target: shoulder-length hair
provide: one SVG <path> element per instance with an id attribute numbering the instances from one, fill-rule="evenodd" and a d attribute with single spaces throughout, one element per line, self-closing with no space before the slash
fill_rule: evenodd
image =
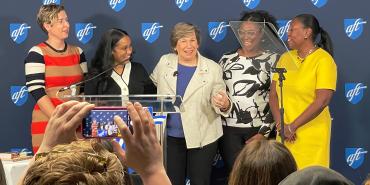
<path id="1" fill-rule="evenodd" d="M 297 166 L 295 161 L 292 155 L 288 149 L 282 144 L 274 140 L 260 140 L 256 141 L 253 141 L 245 146 L 238 156 L 235 162 L 231 173 L 229 179 L 228 185 L 270 185 L 277 184 L 287 176 L 297 170 Z"/>

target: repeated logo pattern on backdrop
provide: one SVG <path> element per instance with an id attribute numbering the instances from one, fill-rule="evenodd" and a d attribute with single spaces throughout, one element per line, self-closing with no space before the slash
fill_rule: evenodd
<path id="1" fill-rule="evenodd" d="M 53 3 L 54 4 L 58 4 L 58 5 L 62 2 L 59 0 L 43 0 L 43 4 L 45 5 Z"/>
<path id="2" fill-rule="evenodd" d="M 291 20 L 286 20 L 280 19 L 282 20 L 277 20 L 278 28 L 279 26 L 278 30 L 278 34 L 283 41 L 286 41 L 287 39 L 287 34 L 290 26 Z"/>
<path id="3" fill-rule="evenodd" d="M 345 86 L 345 95 L 348 101 L 353 104 L 357 104 L 358 103 L 363 99 L 364 95 L 364 89 L 368 88 L 361 83 L 346 83 Z"/>
<path id="4" fill-rule="evenodd" d="M 175 0 L 176 6 L 181 10 L 185 12 L 186 11 L 192 6 L 193 0 Z"/>
<path id="5" fill-rule="evenodd" d="M 156 41 L 159 37 L 160 33 L 160 28 L 164 27 L 157 22 L 153 22 L 155 23 L 142 23 L 141 30 L 142 35 L 146 42 L 152 43 Z"/>
<path id="6" fill-rule="evenodd" d="M 24 41 L 25 41 L 28 35 L 28 31 L 31 27 L 32 26 L 28 26 L 27 23 L 11 23 L 9 26 L 11 40 L 12 39 L 15 43 L 20 44 Z"/>
<path id="7" fill-rule="evenodd" d="M 217 61 L 216 55 L 231 50 L 223 46 L 231 42 L 228 38 L 233 34 L 228 21 L 238 20 L 241 12 L 259 9 L 274 11 L 270 6 L 291 6 L 288 4 L 278 3 L 274 1 L 250 0 L 237 0 L 221 1 L 216 4 L 206 2 L 210 10 L 218 8 L 228 8 L 230 2 L 238 12 L 232 11 L 228 12 L 204 11 L 202 1 L 190 0 L 181 0 L 159 1 L 149 7 L 145 6 L 134 0 L 103 0 L 103 5 L 94 12 L 75 11 L 71 4 L 86 5 L 78 1 L 46 0 L 39 0 L 39 4 L 63 4 L 67 10 L 68 16 L 75 22 L 70 22 L 71 30 L 68 42 L 79 45 L 84 50 L 85 54 L 92 53 L 96 46 L 90 47 L 90 43 L 94 45 L 101 35 L 97 35 L 108 29 L 106 23 L 100 19 L 85 19 L 99 14 L 111 16 L 112 20 L 118 19 L 116 27 L 126 29 L 132 37 L 135 48 L 141 55 L 149 58 L 145 61 L 144 65 L 150 62 L 155 63 L 154 58 L 158 58 L 158 53 L 162 54 L 169 51 L 168 45 L 169 33 L 176 22 L 183 21 L 194 23 L 201 29 L 202 38 L 220 47 L 208 47 L 202 44 L 200 50 L 205 56 Z M 332 11 L 328 8 L 336 5 L 336 1 L 322 0 L 300 0 L 305 12 L 312 13 L 319 18 L 321 26 L 328 31 L 334 43 L 334 58 L 337 63 L 339 74 L 338 88 L 340 93 L 335 94 L 331 103 L 338 106 L 331 106 L 330 109 L 334 117 L 347 116 L 350 124 L 336 118 L 333 122 L 333 137 L 339 137 L 338 133 L 345 132 L 337 129 L 349 125 L 354 130 L 364 126 L 368 127 L 368 121 L 359 121 L 351 115 L 344 115 L 354 112 L 356 116 L 360 110 L 361 120 L 367 116 L 369 99 L 367 87 L 369 83 L 369 76 L 360 71 L 350 71 L 344 66 L 351 65 L 356 66 L 368 61 L 367 57 L 358 57 L 359 53 L 350 50 L 352 45 L 354 46 L 368 38 L 369 29 L 367 23 L 368 15 L 349 13 L 343 18 L 334 17 L 328 21 L 325 11 Z M 34 32 L 42 33 L 35 21 L 27 19 L 17 15 L 9 18 L 8 22 L 3 23 L 5 28 L 9 27 L 9 32 L 5 31 L 4 36 L 9 42 L 11 46 L 5 52 L 12 50 L 22 50 L 21 58 L 14 59 L 10 62 L 22 62 L 29 48 L 41 40 L 34 40 Z M 366 137 L 356 135 L 355 139 L 347 139 L 345 144 L 338 146 L 332 146 L 337 153 L 332 152 L 331 155 L 345 160 L 332 162 L 332 164 L 340 163 L 336 170 L 346 168 L 355 173 L 367 166 L 368 162 L 368 145 L 358 144 L 358 138 Z M 15 108 L 23 106 L 31 99 L 26 87 L 20 84 L 24 83 L 24 75 L 16 79 L 12 80 L 6 89 L 6 95 L 9 99 L 9 104 Z M 277 31 L 279 36 L 283 41 L 287 41 L 287 35 L 294 13 L 269 12 L 277 18 L 278 27 Z M 175 11 L 173 18 L 163 12 L 156 12 L 156 16 L 146 15 L 146 11 L 154 11 L 152 6 L 161 6 L 166 3 Z M 147 18 L 144 19 L 131 19 L 132 13 L 126 9 L 141 7 L 136 14 Z M 221 157 L 217 155 L 214 161 L 214 168 L 222 168 L 223 164 Z M 142 44 L 147 49 L 151 50 L 154 45 L 158 46 L 148 57 L 141 49 Z M 338 34 L 332 34 L 334 26 L 341 28 Z M 156 118 L 159 124 L 166 118 Z M 162 47 L 162 43 L 164 39 L 168 44 Z M 368 46 L 363 46 L 367 52 Z M 87 56 L 88 61 L 93 56 Z M 96 6 L 92 2 L 90 6 Z M 366 63 L 364 68 L 369 67 Z M 370 4 L 364 1 L 363 4 Z M 345 46 L 341 45 L 345 41 Z M 201 8 L 197 7 L 202 4 Z M 352 58 L 344 58 L 348 56 Z"/>
<path id="8" fill-rule="evenodd" d="M 208 25 L 208 31 L 209 35 L 215 42 L 219 42 L 223 40 L 227 34 L 227 27 L 230 27 L 230 25 L 225 22 L 209 22 Z"/>
<path id="9" fill-rule="evenodd" d="M 243 4 L 244 4 L 246 8 L 250 9 L 254 9 L 260 4 L 260 0 L 241 0 Z"/>
<path id="10" fill-rule="evenodd" d="M 11 98 L 14 104 L 18 106 L 22 106 L 27 101 L 28 97 L 28 91 L 26 87 L 27 86 L 11 86 L 10 88 L 10 92 Z"/>
<path id="11" fill-rule="evenodd" d="M 356 169 L 360 167 L 363 163 L 365 159 L 365 154 L 369 153 L 367 152 L 369 151 L 365 151 L 364 148 L 345 148 L 345 155 L 346 161 L 348 165 L 349 166 L 354 169 Z"/>
<path id="12" fill-rule="evenodd" d="M 320 8 L 326 5 L 327 1 L 328 0 L 311 0 L 312 4 L 318 8 Z"/>
<path id="13" fill-rule="evenodd" d="M 76 23 L 75 28 L 76 36 L 78 40 L 79 41 L 84 44 L 88 43 L 91 39 L 93 36 L 93 29 L 94 29 L 97 27 L 92 25 L 94 24 L 90 23 Z"/>
<path id="14" fill-rule="evenodd" d="M 363 25 L 367 23 L 365 20 L 364 22 L 362 18 L 356 18 L 354 19 L 344 19 L 344 27 L 346 35 L 353 40 L 354 40 L 360 37 L 363 31 Z"/>
<path id="15" fill-rule="evenodd" d="M 119 12 L 120 11 L 126 6 L 126 0 L 108 0 L 109 5 L 115 12 Z"/>

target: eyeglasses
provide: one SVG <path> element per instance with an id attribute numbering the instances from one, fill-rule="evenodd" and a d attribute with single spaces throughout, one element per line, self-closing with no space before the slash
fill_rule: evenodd
<path id="1" fill-rule="evenodd" d="M 241 37 L 255 37 L 258 33 L 260 31 L 252 30 L 246 30 L 238 29 L 238 35 Z"/>

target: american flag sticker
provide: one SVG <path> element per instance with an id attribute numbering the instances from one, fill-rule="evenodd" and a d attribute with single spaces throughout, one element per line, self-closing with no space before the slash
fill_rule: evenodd
<path id="1" fill-rule="evenodd" d="M 127 124 L 128 122 L 128 114 L 127 110 L 110 110 L 105 109 L 101 110 L 92 110 L 84 120 L 83 125 L 83 136 L 86 137 L 90 137 L 94 138 L 99 137 L 121 137 L 118 127 L 114 122 L 113 117 L 116 115 L 120 116 Z"/>

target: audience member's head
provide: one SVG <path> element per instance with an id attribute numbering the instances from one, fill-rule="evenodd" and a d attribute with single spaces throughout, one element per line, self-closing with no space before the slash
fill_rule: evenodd
<path id="1" fill-rule="evenodd" d="M 32 166 L 28 169 L 27 175 L 24 179 L 23 184 L 28 185 L 39 184 L 37 185 L 58 184 L 74 184 L 97 185 L 103 184 L 114 185 L 124 185 L 124 174 L 123 167 L 116 155 L 108 151 L 99 143 L 93 140 L 88 141 L 75 141 L 69 144 L 59 145 L 55 146 L 50 152 L 37 154 L 35 161 Z"/>
<path id="2" fill-rule="evenodd" d="M 369 173 L 366 178 L 362 184 L 363 185 L 370 185 L 370 173 Z"/>
<path id="3" fill-rule="evenodd" d="M 297 166 L 295 161 L 292 155 L 286 147 L 282 144 L 274 140 L 254 140 L 244 147 L 240 154 L 238 156 L 235 162 L 231 173 L 229 179 L 229 185 L 267 185 L 276 184 L 290 174 L 297 170 Z"/>
<path id="4" fill-rule="evenodd" d="M 331 169 L 319 166 L 313 166 L 298 171 L 294 173 L 293 173 L 280 182 L 279 185 L 355 185 L 339 173 Z"/>

